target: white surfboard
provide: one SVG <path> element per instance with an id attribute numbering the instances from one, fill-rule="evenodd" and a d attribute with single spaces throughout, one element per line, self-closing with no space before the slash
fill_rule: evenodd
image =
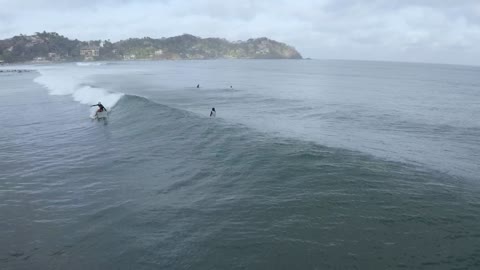
<path id="1" fill-rule="evenodd" d="M 93 119 L 97 119 L 95 120 L 103 119 L 107 119 L 108 117 L 108 112 L 106 111 L 101 111 L 103 112 L 98 112 L 90 117 Z"/>

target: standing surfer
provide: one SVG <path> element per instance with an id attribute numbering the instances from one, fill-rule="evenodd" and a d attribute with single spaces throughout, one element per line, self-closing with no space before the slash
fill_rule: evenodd
<path id="1" fill-rule="evenodd" d="M 212 108 L 211 112 L 210 113 L 210 117 L 216 117 L 216 112 L 215 108 Z"/>
<path id="2" fill-rule="evenodd" d="M 92 107 L 97 106 L 100 108 L 96 111 L 96 115 L 100 112 L 106 111 L 105 112 L 108 110 L 100 103 L 102 102 L 98 102 L 98 104 L 92 105 L 90 106 Z"/>

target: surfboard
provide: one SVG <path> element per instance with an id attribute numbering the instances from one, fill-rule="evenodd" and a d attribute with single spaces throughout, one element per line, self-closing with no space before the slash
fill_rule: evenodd
<path id="1" fill-rule="evenodd" d="M 90 117 L 95 120 L 103 119 L 107 119 L 108 117 L 108 112 L 106 111 L 102 111 L 104 112 L 98 112 Z"/>

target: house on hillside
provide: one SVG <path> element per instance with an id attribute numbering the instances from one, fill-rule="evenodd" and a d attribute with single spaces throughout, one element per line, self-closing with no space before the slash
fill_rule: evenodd
<path id="1" fill-rule="evenodd" d="M 130 54 L 132 55 L 124 55 L 123 58 L 125 60 L 136 60 L 136 55 L 134 54 Z"/>
<path id="2" fill-rule="evenodd" d="M 80 55 L 84 57 L 84 60 L 89 61 L 95 60 L 95 58 L 99 56 L 99 47 L 95 46 L 89 46 L 80 49 Z"/>
<path id="3" fill-rule="evenodd" d="M 51 52 L 49 53 L 48 54 L 48 59 L 52 61 L 58 61 L 60 60 L 60 56 L 56 53 Z"/>

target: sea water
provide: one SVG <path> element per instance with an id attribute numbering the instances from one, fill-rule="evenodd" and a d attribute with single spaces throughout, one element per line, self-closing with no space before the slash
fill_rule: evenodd
<path id="1" fill-rule="evenodd" d="M 35 71 L 28 73 L 0 73 L 0 269 L 453 269 L 477 269 L 480 264 L 480 68 L 465 66 L 347 61 L 265 60 L 217 60 L 209 61 L 105 62 L 51 65 L 21 66 Z M 94 121 L 89 118 L 99 100 L 110 111 L 108 120 Z M 212 106 L 217 110 L 216 118 L 208 117 Z"/>

